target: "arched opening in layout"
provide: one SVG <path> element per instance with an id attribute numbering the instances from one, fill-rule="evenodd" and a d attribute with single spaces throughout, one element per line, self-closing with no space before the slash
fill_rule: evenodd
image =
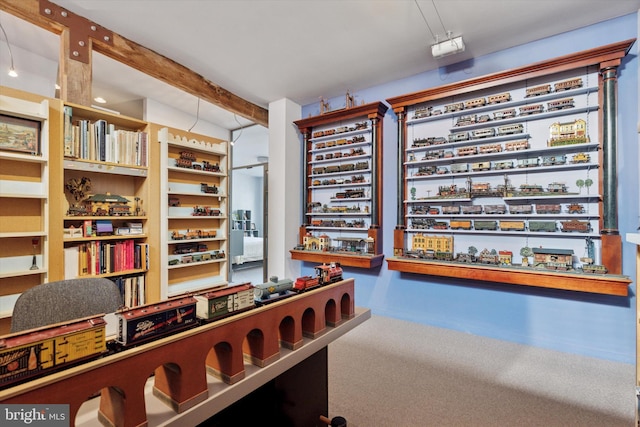
<path id="1" fill-rule="evenodd" d="M 222 341 L 214 345 L 207 355 L 206 362 L 206 368 L 208 373 L 216 377 L 221 379 L 226 383 L 230 383 L 233 370 L 233 347 L 227 342 Z"/>
<path id="2" fill-rule="evenodd" d="M 304 312 L 302 318 L 302 329 L 303 335 L 307 337 L 314 338 L 316 330 L 316 315 L 315 311 L 311 308 L 307 308 Z"/>
<path id="3" fill-rule="evenodd" d="M 342 297 L 340 302 L 341 306 L 341 318 L 346 319 L 352 318 L 354 315 L 353 306 L 353 302 L 349 294 L 345 293 Z"/>
<path id="4" fill-rule="evenodd" d="M 263 366 L 262 362 L 264 353 L 264 335 L 262 331 L 258 329 L 253 329 L 248 333 L 243 341 L 243 345 L 242 346 L 244 359 L 249 362 L 257 366 Z"/>
<path id="5" fill-rule="evenodd" d="M 291 350 L 295 350 L 301 346 L 301 336 L 296 340 L 295 333 L 295 323 L 294 319 L 290 316 L 286 316 L 281 320 L 279 327 L 278 335 L 279 341 L 280 346 Z"/>
<path id="6" fill-rule="evenodd" d="M 325 318 L 327 326 L 335 327 L 340 323 L 341 319 L 340 313 L 338 313 L 335 300 L 331 299 L 326 302 L 325 308 Z"/>

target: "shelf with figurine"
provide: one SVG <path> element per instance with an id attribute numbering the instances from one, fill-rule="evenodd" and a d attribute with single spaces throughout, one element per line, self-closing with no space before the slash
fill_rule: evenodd
<path id="1" fill-rule="evenodd" d="M 492 254 L 515 253 L 508 268 L 513 277 L 503 274 L 504 263 L 476 262 L 483 265 L 478 280 L 518 284 L 525 281 L 513 267 L 524 265 L 519 247 L 553 248 L 564 254 L 571 254 L 572 262 L 565 268 L 558 267 L 567 278 L 558 288 L 599 292 L 598 286 L 582 287 L 582 278 L 597 273 L 602 283 L 602 293 L 627 294 L 628 279 L 615 277 L 621 273 L 620 261 L 611 256 L 620 242 L 611 227 L 612 215 L 606 202 L 614 191 L 615 174 L 603 169 L 604 151 L 612 150 L 611 138 L 602 132 L 602 120 L 613 120 L 600 108 L 604 98 L 611 95 L 611 88 L 602 84 L 600 65 L 606 63 L 602 51 L 619 59 L 626 55 L 627 44 L 619 43 L 531 65 L 388 99 L 398 118 L 399 152 L 402 157 L 398 175 L 402 190 L 399 195 L 398 221 L 394 234 L 394 258 L 387 258 L 389 269 L 450 277 L 466 277 L 455 269 L 430 265 L 456 261 L 465 248 L 476 247 L 489 236 L 496 249 L 488 248 Z M 451 239 L 446 260 L 424 256 L 426 250 L 435 250 L 438 246 L 421 247 L 423 240 L 441 246 L 443 239 Z M 584 239 L 590 240 L 595 248 L 590 264 L 576 261 Z M 465 254 L 457 264 L 468 264 L 473 257 Z M 612 292 L 608 287 L 609 281 L 623 283 Z M 532 272 L 541 272 L 540 262 Z"/>
<path id="2" fill-rule="evenodd" d="M 388 107 L 379 102 L 357 106 L 348 102 L 351 97 L 347 94 L 348 108 L 330 111 L 327 106 L 319 116 L 302 119 L 295 122 L 303 137 L 304 151 L 305 184 L 303 190 L 303 216 L 305 223 L 300 227 L 300 243 L 290 251 L 292 258 L 305 261 L 325 262 L 328 255 L 343 265 L 369 268 L 380 266 L 382 258 L 382 235 L 380 231 L 382 195 L 380 171 L 382 166 L 382 119 Z"/>

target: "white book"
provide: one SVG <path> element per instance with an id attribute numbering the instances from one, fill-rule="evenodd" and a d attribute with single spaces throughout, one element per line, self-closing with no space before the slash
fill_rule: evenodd
<path id="1" fill-rule="evenodd" d="M 64 279 L 70 279 L 77 278 L 79 275 L 79 246 L 72 246 L 70 247 L 64 248 Z"/>

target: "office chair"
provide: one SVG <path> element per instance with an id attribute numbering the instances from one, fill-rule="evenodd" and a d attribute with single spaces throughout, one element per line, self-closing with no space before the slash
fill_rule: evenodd
<path id="1" fill-rule="evenodd" d="M 122 298 L 118 287 L 111 280 L 104 278 L 79 278 L 46 283 L 28 289 L 19 296 L 14 307 L 11 323 L 11 333 L 104 313 L 113 313 L 122 306 Z"/>

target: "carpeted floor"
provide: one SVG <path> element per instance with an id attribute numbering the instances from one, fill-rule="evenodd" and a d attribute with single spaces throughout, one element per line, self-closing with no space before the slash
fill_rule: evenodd
<path id="1" fill-rule="evenodd" d="M 476 426 L 632 426 L 635 419 L 635 367 L 631 365 L 557 352 L 374 315 L 370 319 L 329 346 L 329 417 L 345 417 L 349 427 Z"/>

